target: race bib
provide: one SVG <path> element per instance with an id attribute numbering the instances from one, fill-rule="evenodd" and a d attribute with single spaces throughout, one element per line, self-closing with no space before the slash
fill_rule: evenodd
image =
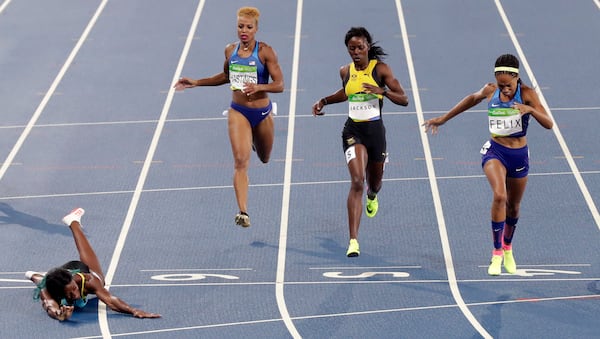
<path id="1" fill-rule="evenodd" d="M 485 155 L 491 146 L 491 144 L 489 140 L 482 145 L 482 146 L 480 150 L 480 154 Z"/>
<path id="2" fill-rule="evenodd" d="M 229 64 L 229 74 L 230 88 L 233 90 L 242 90 L 245 83 L 251 83 L 255 84 L 259 82 L 258 81 L 257 66 L 252 66 L 236 64 Z"/>
<path id="3" fill-rule="evenodd" d="M 380 118 L 380 112 L 379 99 L 376 95 L 372 94 L 364 94 L 352 94 L 348 96 L 349 106 L 349 117 L 355 121 L 363 121 L 376 120 Z"/>
<path id="4" fill-rule="evenodd" d="M 345 152 L 346 161 L 348 164 L 351 160 L 356 158 L 355 146 L 350 146 Z"/>
<path id="5" fill-rule="evenodd" d="M 523 131 L 523 124 L 520 112 L 516 109 L 512 108 L 490 108 L 488 111 L 488 119 L 489 129 L 490 133 L 494 136 L 506 136 Z"/>

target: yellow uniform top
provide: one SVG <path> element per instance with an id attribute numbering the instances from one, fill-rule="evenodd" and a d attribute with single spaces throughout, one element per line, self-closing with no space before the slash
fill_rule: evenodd
<path id="1" fill-rule="evenodd" d="M 383 102 L 383 95 L 371 93 L 366 93 L 363 84 L 367 83 L 374 86 L 383 87 L 378 81 L 379 80 L 375 70 L 378 60 L 374 59 L 369 61 L 368 66 L 363 70 L 356 70 L 354 63 L 350 63 L 347 77 L 343 80 L 344 89 L 345 93 L 348 98 L 349 108 L 349 118 L 356 122 L 361 122 L 377 120 L 381 119 L 381 109 Z"/>
<path id="2" fill-rule="evenodd" d="M 363 70 L 356 70 L 354 63 L 350 63 L 349 68 L 349 75 L 344 84 L 345 92 L 347 96 L 358 93 L 364 92 L 363 83 L 366 83 L 381 87 L 377 82 L 373 76 L 375 67 L 379 60 L 374 59 L 369 61 L 367 68 Z M 384 98 L 380 95 L 376 96 L 381 99 Z"/>

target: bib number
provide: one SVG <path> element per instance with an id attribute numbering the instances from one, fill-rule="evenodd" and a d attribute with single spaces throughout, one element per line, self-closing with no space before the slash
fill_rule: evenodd
<path id="1" fill-rule="evenodd" d="M 350 146 L 345 152 L 346 162 L 348 163 L 352 160 L 356 158 L 356 155 L 355 146 Z"/>

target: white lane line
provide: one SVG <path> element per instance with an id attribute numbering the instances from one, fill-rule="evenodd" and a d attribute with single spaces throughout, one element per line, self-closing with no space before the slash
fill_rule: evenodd
<path id="1" fill-rule="evenodd" d="M 422 266 L 414 265 L 410 265 L 406 266 L 344 266 L 322 267 L 309 267 L 309 270 L 328 270 L 333 269 L 352 270 L 375 269 L 402 269 L 411 268 L 415 269 L 418 268 L 422 268 Z"/>
<path id="2" fill-rule="evenodd" d="M 87 192 L 37 195 L 11 196 L 0 197 L 0 201 L 9 200 L 14 200 L 65 197 L 102 195 L 132 194 L 133 190 L 123 190 L 121 191 L 103 191 Z M 220 186 L 200 186 L 180 187 L 145 189 L 141 193 L 156 193 L 165 192 L 188 191 L 204 190 L 223 189 L 232 189 L 233 185 L 224 185 Z M 336 180 L 334 181 L 321 181 L 299 182 L 291 183 L 290 186 L 326 185 L 348 184 L 350 180 Z M 485 175 L 464 175 L 462 176 L 438 176 L 437 180 L 455 180 L 476 179 L 485 178 Z M 385 182 L 408 181 L 419 181 L 428 180 L 428 177 L 409 177 L 405 178 L 386 178 L 382 180 Z M 529 176 L 545 176 L 572 175 L 572 172 L 547 172 L 543 173 L 530 173 Z M 283 183 L 269 183 L 265 184 L 250 184 L 249 187 L 274 187 L 283 186 Z M 600 174 L 600 170 L 596 171 L 582 171 L 583 174 Z"/>
<path id="3" fill-rule="evenodd" d="M 32 282 L 31 280 L 27 279 L 14 279 L 4 278 L 0 278 L 0 282 L 18 283 L 26 283 L 31 284 Z"/>
<path id="4" fill-rule="evenodd" d="M 367 280 L 364 278 L 356 278 L 355 280 L 301 281 L 287 281 L 286 285 L 304 286 L 313 285 L 388 285 L 421 284 L 448 284 L 448 279 L 419 279 L 385 280 Z M 236 282 L 231 280 L 224 282 L 189 282 L 189 279 L 184 282 L 180 281 L 165 283 L 149 283 L 113 284 L 111 288 L 166 288 L 187 287 L 210 286 L 232 287 L 255 286 L 270 286 L 277 285 L 272 281 Z M 597 282 L 600 277 L 568 278 L 549 278 L 545 276 L 537 278 L 535 277 L 531 278 L 506 274 L 502 274 L 501 278 L 479 279 L 464 279 L 456 280 L 460 283 L 525 283 L 529 282 L 536 283 L 571 282 Z M 15 283 L 22 283 L 28 286 L 0 286 L 0 290 L 27 289 L 32 289 L 34 286 L 30 280 L 10 279 L 0 279 L 0 282 Z M 600 295 L 594 295 L 595 297 L 600 298 Z M 480 266 L 484 269 L 488 266 Z"/>
<path id="5" fill-rule="evenodd" d="M 170 88 L 159 119 L 141 171 L 131 202 L 115 247 L 111 261 L 106 274 L 105 281 L 108 289 L 111 284 L 133 219 L 153 158 L 173 99 L 174 91 L 173 85 L 179 78 L 187 57 L 205 2 L 204 0 L 200 0 L 197 8 L 182 52 L 175 72 L 171 81 L 167 86 Z M 109 328 L 105 303 L 99 302 L 98 306 L 99 322 L 103 338 L 112 338 Z"/>
<path id="6" fill-rule="evenodd" d="M 2 13 L 11 1 L 12 0 L 5 0 L 2 4 L 1 6 L 0 4 L 0 14 Z"/>
<path id="7" fill-rule="evenodd" d="M 45 108 L 50 99 L 55 92 L 57 87 L 66 73 L 95 24 L 99 16 L 103 10 L 108 0 L 103 0 L 99 6 L 79 39 L 48 90 L 34 113 L 7 157 L 0 168 L 0 181 L 2 179 L 11 164 L 25 141 Z"/>
<path id="8" fill-rule="evenodd" d="M 59 123 L 39 124 L 35 125 L 35 129 L 43 128 L 77 126 L 98 126 L 115 125 L 138 124 L 150 124 L 158 123 L 156 119 L 150 120 L 133 120 L 115 121 L 87 122 Z M 182 118 L 168 119 L 165 121 L 171 123 L 180 122 L 218 121 L 224 121 L 228 118 L 218 117 L 205 117 L 201 118 Z M 600 110 L 600 107 L 595 107 L 558 107 L 552 108 L 552 111 L 566 111 L 570 113 L 577 111 Z M 408 111 L 397 112 L 391 111 L 383 113 L 387 116 L 393 116 L 402 115 L 413 116 L 418 112 Z M 347 116 L 347 113 L 336 113 L 330 112 L 322 117 L 322 119 L 328 119 L 334 117 Z M 27 126 L 25 125 L 7 125 L 3 126 L 0 126 L 0 129 L 21 129 Z M 475 114 L 485 112 L 488 110 L 482 110 L 472 109 L 461 114 Z M 423 114 L 441 114 L 447 112 L 442 110 L 423 111 Z M 311 114 L 305 114 L 301 115 L 295 115 L 295 118 L 306 118 L 315 119 Z M 287 118 L 288 116 L 283 114 L 279 114 L 278 117 Z"/>
<path id="9" fill-rule="evenodd" d="M 164 271 L 173 272 L 179 272 L 200 271 L 253 271 L 256 269 L 250 268 L 190 268 L 188 269 L 184 268 L 181 268 L 177 269 L 141 269 L 140 272 L 166 272 Z"/>
<path id="10" fill-rule="evenodd" d="M 297 320 L 319 319 L 342 317 L 403 312 L 410 312 L 428 310 L 435 310 L 456 308 L 458 305 L 448 304 L 443 305 L 421 306 L 403 308 L 363 311 L 340 313 L 321 314 L 295 317 L 292 319 Z M 145 331 L 131 332 L 114 334 L 115 337 L 120 336 L 146 335 L 150 334 L 174 332 L 186 331 L 213 328 L 237 326 L 243 325 L 271 323 L 281 321 L 281 319 L 265 319 L 259 320 L 238 322 L 214 324 L 203 325 L 173 328 Z M 533 301 L 537 302 L 552 301 L 598 299 L 598 295 L 575 295 L 570 296 L 543 298 L 536 298 L 517 300 L 497 301 L 473 303 L 467 304 L 472 307 L 482 306 L 512 304 L 532 302 Z M 100 338 L 97 336 L 89 336 L 85 337 L 77 337 L 71 339 L 85 339 Z"/>
<path id="11" fill-rule="evenodd" d="M 574 176 L 598 229 L 600 230 L 600 214 L 577 166 L 555 120 L 543 94 L 539 88 L 539 85 L 536 79 L 524 53 L 516 36 L 500 1 L 501 0 L 494 0 L 499 13 L 504 23 L 515 48 L 519 56 L 521 62 L 529 77 L 533 87 L 537 93 L 542 104 L 548 113 L 554 123 L 554 127 L 552 129 L 556 137 Z"/>
<path id="12" fill-rule="evenodd" d="M 294 40 L 294 46 L 292 67 L 288 125 L 288 132 L 286 146 L 286 155 L 284 175 L 282 203 L 277 266 L 275 291 L 278 308 L 286 327 L 293 338 L 302 338 L 290 317 L 285 301 L 284 292 L 286 255 L 290 197 L 292 173 L 294 139 L 297 90 L 301 35 L 302 21 L 303 0 L 298 0 L 296 12 L 296 22 Z"/>
<path id="13" fill-rule="evenodd" d="M 428 139 L 427 133 L 421 132 L 420 135 L 426 160 L 426 164 L 436 215 L 448 280 L 449 287 L 453 297 L 461 311 L 469 322 L 478 333 L 485 338 L 492 338 L 492 337 L 471 312 L 461 296 L 456 277 L 451 250 L 445 223 L 440 195 L 438 190 L 437 181 Z M 424 119 L 420 98 L 415 70 L 412 58 L 406 25 L 400 0 L 396 0 L 398 15 L 402 31 L 402 38 L 404 45 L 411 84 L 411 88 L 415 89 L 413 93 L 418 120 L 418 128 L 421 129 Z"/>

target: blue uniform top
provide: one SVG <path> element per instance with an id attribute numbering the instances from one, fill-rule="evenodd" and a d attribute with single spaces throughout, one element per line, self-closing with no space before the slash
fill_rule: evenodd
<path id="1" fill-rule="evenodd" d="M 505 102 L 500 99 L 500 89 L 496 89 L 492 97 L 488 103 L 488 112 L 491 114 L 493 111 L 511 109 L 514 103 L 523 103 L 521 96 L 521 85 L 522 84 L 518 83 L 516 93 L 510 101 Z M 503 135 L 509 137 L 521 137 L 526 135 L 529 121 L 531 113 L 528 113 L 521 115 L 521 122 L 520 131 L 512 133 L 508 135 Z"/>
<path id="2" fill-rule="evenodd" d="M 250 83 L 267 84 L 270 76 L 268 70 L 261 61 L 258 55 L 259 46 L 259 42 L 257 41 L 254 49 L 251 55 L 247 58 L 243 58 L 238 55 L 238 52 L 240 45 L 238 44 L 232 54 L 229 61 L 229 76 L 232 90 L 237 90 L 242 89 L 241 84 L 246 83 Z"/>

